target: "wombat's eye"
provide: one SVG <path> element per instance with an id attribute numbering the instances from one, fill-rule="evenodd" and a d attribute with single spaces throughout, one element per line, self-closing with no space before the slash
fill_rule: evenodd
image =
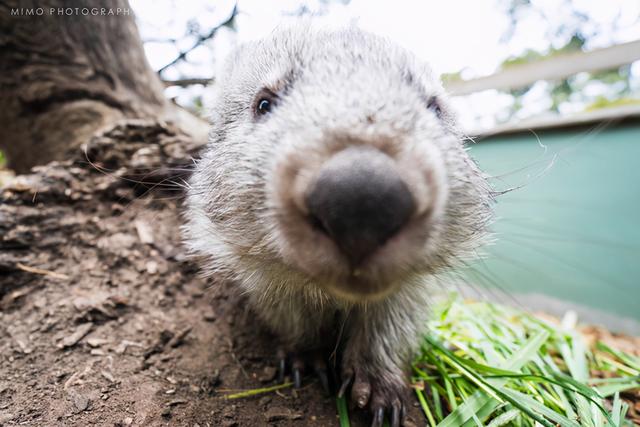
<path id="1" fill-rule="evenodd" d="M 443 113 L 442 107 L 441 107 L 439 99 L 435 96 L 433 96 L 428 99 L 427 104 L 427 108 L 431 110 L 440 118 L 442 117 Z"/>
<path id="2" fill-rule="evenodd" d="M 263 115 L 271 111 L 271 101 L 267 99 L 260 99 L 258 102 L 257 109 L 257 113 Z"/>
<path id="3" fill-rule="evenodd" d="M 265 88 L 260 91 L 255 98 L 256 100 L 254 104 L 254 113 L 258 116 L 262 116 L 267 114 L 271 112 L 276 103 L 277 95 L 270 90 Z"/>

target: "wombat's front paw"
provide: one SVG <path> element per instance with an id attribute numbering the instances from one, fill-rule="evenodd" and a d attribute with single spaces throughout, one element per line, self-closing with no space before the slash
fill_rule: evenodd
<path id="1" fill-rule="evenodd" d="M 327 395 L 330 393 L 327 365 L 323 357 L 323 353 L 319 351 L 299 352 L 291 351 L 287 351 L 282 348 L 277 349 L 278 365 L 278 383 L 284 383 L 286 374 L 290 370 L 295 388 L 300 388 L 302 384 L 302 376 L 306 369 L 311 367 L 320 382 L 320 384 Z"/>
<path id="2" fill-rule="evenodd" d="M 354 363 L 345 362 L 342 368 L 342 383 L 337 396 L 342 397 L 351 384 L 351 398 L 356 405 L 361 408 L 368 406 L 373 416 L 372 427 L 382 427 L 385 414 L 389 417 L 391 427 L 398 427 L 405 424 L 408 387 L 401 373 L 395 373 L 389 370 L 382 370 L 370 369 L 366 362 Z"/>

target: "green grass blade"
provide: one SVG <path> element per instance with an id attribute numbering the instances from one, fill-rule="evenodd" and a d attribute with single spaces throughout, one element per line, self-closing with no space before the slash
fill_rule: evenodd
<path id="1" fill-rule="evenodd" d="M 350 427 L 350 423 L 347 406 L 346 399 L 344 396 L 336 398 L 336 402 L 339 418 L 340 427 Z"/>
<path id="2" fill-rule="evenodd" d="M 517 409 L 512 409 L 508 411 L 503 413 L 494 419 L 489 423 L 487 427 L 499 427 L 504 426 L 509 424 L 518 417 L 522 413 Z"/>
<path id="3" fill-rule="evenodd" d="M 279 384 L 274 386 L 247 390 L 233 394 L 225 395 L 224 398 L 230 400 L 244 398 L 275 391 L 279 390 L 293 386 L 293 382 L 286 382 L 288 383 Z"/>
<path id="4" fill-rule="evenodd" d="M 511 403 L 543 425 L 554 426 L 554 424 L 549 423 L 545 418 L 549 419 L 561 427 L 581 427 L 578 423 L 567 418 L 543 405 L 539 402 L 527 395 L 507 388 L 502 389 L 502 391 L 508 398 Z M 544 417 L 542 419 L 532 413 L 536 413 Z"/>
<path id="5" fill-rule="evenodd" d="M 423 390 L 415 389 L 415 391 L 422 409 L 423 409 L 423 411 L 426 415 L 430 426 L 432 427 L 436 427 L 436 423 L 432 413 L 422 391 Z"/>
<path id="6" fill-rule="evenodd" d="M 595 347 L 600 350 L 610 354 L 616 357 L 620 360 L 624 362 L 627 366 L 637 371 L 635 375 L 640 375 L 640 358 L 634 356 L 618 350 L 613 349 L 602 342 L 598 342 Z"/>

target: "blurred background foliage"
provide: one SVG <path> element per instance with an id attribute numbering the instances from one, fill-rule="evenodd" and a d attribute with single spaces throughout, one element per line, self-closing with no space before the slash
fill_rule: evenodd
<path id="1" fill-rule="evenodd" d="M 349 25 L 353 23 L 396 40 L 414 51 L 422 59 L 431 63 L 446 83 L 461 79 L 468 80 L 519 65 L 547 59 L 559 55 L 601 48 L 640 38 L 640 2 L 633 0 L 594 1 L 590 0 L 480 0 L 469 3 L 459 0 L 438 3 L 403 0 L 393 3 L 362 0 L 284 0 L 276 3 L 257 0 L 196 0 L 185 2 L 174 0 L 131 0 L 149 61 L 167 84 L 166 95 L 177 103 L 205 118 L 214 92 L 206 87 L 213 84 L 226 54 L 241 42 L 264 36 L 282 21 L 310 15 L 325 24 Z M 581 73 L 556 81 L 539 81 L 526 87 L 505 91 L 489 90 L 453 98 L 463 127 L 468 130 L 487 130 L 499 124 L 510 123 L 533 117 L 562 116 L 612 107 L 640 104 L 640 61 L 625 66 L 595 73 Z"/>
<path id="2" fill-rule="evenodd" d="M 148 55 L 153 66 L 165 80 L 179 83 L 194 79 L 200 84 L 192 85 L 177 84 L 167 88 L 167 95 L 198 114 L 205 114 L 210 98 L 204 87 L 213 81 L 224 56 L 238 43 L 265 35 L 281 21 L 301 16 L 313 16 L 326 24 L 355 24 L 389 37 L 402 33 L 396 27 L 407 26 L 402 31 L 413 34 L 399 37 L 410 48 L 434 37 L 434 21 L 466 9 L 459 1 L 436 3 L 399 1 L 391 16 L 381 3 L 352 0 L 297 0 L 266 4 L 250 0 L 207 2 L 191 2 L 187 9 L 184 3 L 167 0 L 154 2 L 155 10 L 147 0 L 132 0 Z M 579 0 L 483 0 L 476 6 L 487 15 L 479 16 L 470 29 L 463 17 L 437 30 L 440 34 L 439 49 L 429 48 L 415 53 L 423 59 L 432 63 L 445 82 L 478 77 L 519 65 L 547 59 L 559 55 L 596 49 L 640 38 L 640 8 L 634 0 L 598 2 Z M 557 81 L 541 81 L 523 88 L 506 91 L 486 91 L 456 98 L 455 103 L 465 128 L 482 129 L 535 116 L 565 115 L 615 106 L 640 103 L 640 63 L 595 73 L 582 73 Z M 468 63 L 443 59 L 440 50 L 452 57 L 468 57 Z M 471 50 L 480 50 L 485 56 L 480 64 L 478 58 L 468 55 Z M 170 21 L 163 25 L 162 9 Z"/>

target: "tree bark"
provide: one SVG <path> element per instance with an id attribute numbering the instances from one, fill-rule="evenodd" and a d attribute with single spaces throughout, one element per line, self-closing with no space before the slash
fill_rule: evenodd
<path id="1" fill-rule="evenodd" d="M 178 113 L 175 106 L 166 100 L 160 79 L 147 62 L 131 8 L 126 0 L 98 1 L 81 0 L 72 2 L 64 0 L 28 1 L 9 0 L 0 2 L 0 146 L 7 156 L 9 167 L 23 173 L 33 166 L 64 158 L 68 152 L 85 142 L 97 131 L 123 118 L 152 118 L 180 122 L 185 116 L 185 112 Z M 101 14 L 101 8 L 115 13 L 107 16 Z M 192 122 L 185 127 L 194 127 Z M 202 134 L 202 128 L 195 133 Z M 30 9 L 34 14 L 28 15 Z"/>

